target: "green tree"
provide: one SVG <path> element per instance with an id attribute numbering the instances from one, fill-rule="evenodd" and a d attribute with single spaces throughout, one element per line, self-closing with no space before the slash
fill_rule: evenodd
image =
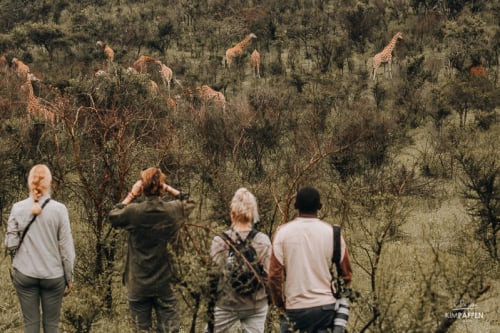
<path id="1" fill-rule="evenodd" d="M 171 136 L 154 137 L 154 133 L 170 133 L 161 126 L 167 124 L 160 121 L 162 111 L 149 96 L 149 81 L 142 76 L 119 71 L 115 74 L 110 74 L 91 80 L 73 81 L 68 90 L 74 97 L 70 108 L 65 108 L 60 115 L 69 145 L 73 148 L 71 168 L 76 176 L 68 185 L 73 189 L 84 219 L 93 239 L 93 248 L 89 249 L 89 255 L 81 258 L 80 263 L 87 268 L 81 272 L 83 280 L 93 282 L 102 292 L 103 305 L 108 311 L 112 309 L 112 276 L 115 259 L 117 234 L 112 232 L 107 220 L 108 213 L 114 203 L 118 202 L 125 195 L 137 172 L 149 164 L 156 165 L 164 153 L 164 148 Z"/>
<path id="2" fill-rule="evenodd" d="M 30 40 L 35 44 L 41 46 L 48 52 L 50 61 L 53 62 L 53 56 L 55 51 L 59 49 L 65 49 L 68 45 L 65 34 L 60 28 L 60 27 L 54 24 L 47 24 L 35 23 L 27 26 L 27 35 Z"/>

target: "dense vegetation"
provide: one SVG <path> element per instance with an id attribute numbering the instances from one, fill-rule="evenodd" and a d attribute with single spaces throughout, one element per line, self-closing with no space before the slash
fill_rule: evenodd
<path id="1" fill-rule="evenodd" d="M 277 226 L 293 218 L 293 196 L 299 185 L 312 184 L 321 190 L 323 202 L 322 219 L 342 225 L 354 263 L 354 287 L 361 294 L 352 304 L 349 332 L 485 332 L 498 330 L 500 173 L 498 144 L 500 129 L 497 119 L 499 100 L 500 5 L 497 1 L 371 0 L 287 0 L 139 1 L 63 0 L 41 1 L 0 0 L 0 72 L 1 145 L 0 150 L 0 205 L 3 230 L 12 203 L 26 195 L 26 175 L 33 163 L 47 163 L 55 175 L 54 197 L 69 207 L 78 256 L 75 290 L 64 302 L 63 325 L 66 332 L 127 332 L 126 294 L 120 282 L 126 234 L 110 228 L 106 213 L 125 195 L 142 168 L 158 164 L 167 175 L 169 184 L 190 193 L 198 208 L 186 225 L 175 248 L 179 278 L 176 282 L 182 310 L 182 324 L 185 332 L 200 332 L 205 322 L 207 254 L 213 235 L 228 226 L 228 202 L 236 189 L 244 185 L 258 196 L 261 215 L 260 229 L 272 235 Z M 4 259 L 1 271 L 0 331 L 16 333 L 23 322 Z M 13 57 L 22 60 L 40 81 L 33 81 L 34 94 L 58 116 L 55 124 L 27 114 L 24 80 L 11 66 Z M 153 73 L 137 75 L 126 70 L 141 55 L 153 56 L 172 68 L 176 82 L 169 90 Z M 373 56 L 384 48 L 399 30 L 403 35 L 393 50 L 393 79 L 385 77 L 381 66 L 375 81 L 370 78 Z M 256 34 L 230 69 L 224 66 L 224 53 L 250 33 Z M 224 93 L 227 103 L 225 108 L 192 92 L 204 84 Z M 475 304 L 484 317 L 466 321 L 450 314 L 457 305 Z M 254 48 L 262 55 L 261 79 L 253 78 L 248 58 Z M 114 61 L 108 62 L 97 40 L 105 41 L 115 52 Z M 269 313 L 268 332 L 276 332 L 278 315 L 274 309 Z M 158 81 L 159 93 L 150 90 L 150 79 Z"/>

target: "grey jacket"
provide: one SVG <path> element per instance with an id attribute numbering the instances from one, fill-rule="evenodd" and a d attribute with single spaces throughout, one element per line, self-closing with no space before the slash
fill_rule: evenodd
<path id="1" fill-rule="evenodd" d="M 128 205 L 119 204 L 110 212 L 109 217 L 113 227 L 126 229 L 129 233 L 128 244 L 128 251 L 124 275 L 124 282 L 128 289 L 129 299 L 137 299 L 142 297 L 161 296 L 167 296 L 171 294 L 170 283 L 174 273 L 171 256 L 167 250 L 167 245 L 175 240 L 179 230 L 187 217 L 194 208 L 194 204 L 179 200 L 165 201 L 157 196 L 151 196 L 139 203 L 132 203 Z"/>
<path id="2" fill-rule="evenodd" d="M 68 212 L 65 205 L 55 200 L 50 200 L 37 217 L 28 231 L 13 260 L 13 267 L 26 276 L 42 279 L 52 279 L 64 276 L 67 282 L 72 282 L 74 269 L 75 253 Z M 14 204 L 8 220 L 5 245 L 8 249 L 17 248 L 22 233 L 33 216 L 31 211 L 34 200 L 32 196 Z M 44 203 L 51 195 L 44 195 L 39 199 L 40 205 Z"/>

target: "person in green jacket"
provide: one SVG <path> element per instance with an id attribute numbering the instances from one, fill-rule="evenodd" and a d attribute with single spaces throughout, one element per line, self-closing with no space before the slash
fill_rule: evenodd
<path id="1" fill-rule="evenodd" d="M 177 300 L 171 287 L 171 283 L 175 273 L 173 269 L 173 259 L 166 246 L 174 241 L 185 220 L 194 208 L 194 204 L 184 198 L 183 194 L 166 184 L 166 177 L 159 168 L 151 167 L 141 172 L 140 180 L 135 183 L 127 197 L 110 212 L 109 217 L 113 227 L 126 229 L 129 233 L 128 244 L 128 251 L 123 279 L 128 291 L 128 299 L 134 332 L 149 331 L 152 327 L 152 318 L 153 308 L 156 314 L 157 332 L 168 333 L 179 331 L 179 320 L 177 312 Z M 166 201 L 163 197 L 166 191 L 175 195 L 179 200 Z M 131 202 L 143 193 L 145 198 L 142 202 L 135 203 Z"/>

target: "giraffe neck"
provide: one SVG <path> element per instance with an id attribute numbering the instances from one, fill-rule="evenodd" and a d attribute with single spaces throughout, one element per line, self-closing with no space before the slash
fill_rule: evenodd
<path id="1" fill-rule="evenodd" d="M 25 83 L 24 85 L 27 87 L 28 91 L 28 98 L 31 99 L 35 96 L 33 86 L 30 79 L 28 78 Z"/>
<path id="2" fill-rule="evenodd" d="M 245 47 L 251 39 L 252 38 L 251 35 L 248 35 L 246 38 L 236 45 L 241 48 L 241 49 Z"/>
<path id="3" fill-rule="evenodd" d="M 388 53 L 390 54 L 394 48 L 397 42 L 398 38 L 397 34 L 396 36 L 393 37 L 390 42 L 384 49 L 384 53 Z"/>

